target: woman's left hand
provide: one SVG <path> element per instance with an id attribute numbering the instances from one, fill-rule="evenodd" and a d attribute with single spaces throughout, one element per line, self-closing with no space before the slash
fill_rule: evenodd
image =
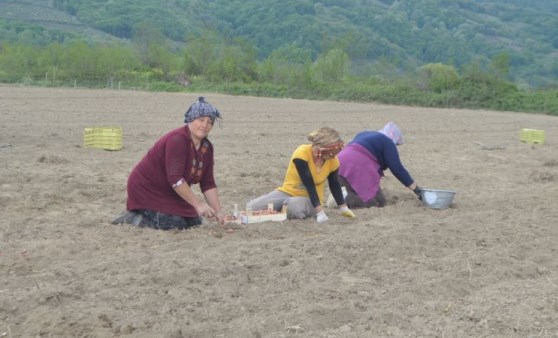
<path id="1" fill-rule="evenodd" d="M 214 220 L 216 220 L 220 226 L 225 226 L 225 214 L 224 216 L 223 212 L 220 211 L 215 214 Z"/>
<path id="2" fill-rule="evenodd" d="M 344 205 L 342 206 L 340 206 L 340 211 L 342 216 L 350 218 L 356 218 L 356 216 L 353 211 L 348 208 L 348 206 Z"/>

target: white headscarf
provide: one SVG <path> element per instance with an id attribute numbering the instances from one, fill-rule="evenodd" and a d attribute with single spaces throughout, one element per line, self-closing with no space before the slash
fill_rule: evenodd
<path id="1" fill-rule="evenodd" d="M 398 126 L 393 122 L 389 122 L 378 132 L 382 133 L 387 136 L 397 145 L 403 144 L 404 143 L 403 136 Z"/>

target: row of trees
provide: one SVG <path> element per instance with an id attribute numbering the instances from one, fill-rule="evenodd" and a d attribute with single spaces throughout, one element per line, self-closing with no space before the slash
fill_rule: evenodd
<path id="1" fill-rule="evenodd" d="M 193 90 L 218 91 L 235 94 L 361 101 L 376 101 L 394 104 L 446 107 L 461 107 L 549 113 L 558 115 L 558 90 L 527 91 L 519 89 L 505 79 L 509 70 L 509 57 L 505 54 L 497 55 L 487 65 L 473 63 L 459 69 L 442 63 L 427 64 L 416 69 L 407 69 L 404 75 L 399 75 L 391 64 L 381 61 L 364 65 L 354 62 L 342 48 L 332 48 L 314 58 L 308 51 L 292 45 L 275 50 L 264 60 L 258 62 L 256 49 L 244 40 L 227 41 L 213 33 L 191 38 L 183 48 L 174 47 L 148 25 L 138 25 L 131 44 L 105 45 L 93 45 L 78 41 L 65 44 L 54 43 L 44 46 L 5 43 L 0 46 L 0 82 L 38 84 L 53 86 L 80 86 L 132 88 L 176 91 Z"/>
<path id="2" fill-rule="evenodd" d="M 141 28 L 150 25 L 158 29 L 159 41 L 168 41 L 169 46 L 162 46 L 176 55 L 180 53 L 174 46 L 183 46 L 193 37 L 213 29 L 220 36 L 239 37 L 255 46 L 249 53 L 255 53 L 258 62 L 263 62 L 278 50 L 282 51 L 294 48 L 315 60 L 332 49 L 341 48 L 353 62 L 353 67 L 364 63 L 367 68 L 359 68 L 360 74 L 376 75 L 379 69 L 369 72 L 371 63 L 408 70 L 427 63 L 446 63 L 460 69 L 471 63 L 487 64 L 497 55 L 505 50 L 511 71 L 508 79 L 523 87 L 543 88 L 557 85 L 558 71 L 557 57 L 558 37 L 550 27 L 556 27 L 558 23 L 553 0 L 539 0 L 533 3 L 516 0 L 503 1 L 493 0 L 429 0 L 421 1 L 399 0 L 211 0 L 178 0 L 158 2 L 147 0 L 112 1 L 108 0 L 51 0 L 27 1 L 3 0 L 0 12 L 0 41 L 45 46 L 53 42 L 65 44 L 73 40 L 92 41 L 124 41 L 137 40 L 139 35 L 152 32 Z M 234 48 L 227 53 L 239 54 Z M 248 44 L 244 43 L 239 47 L 245 50 Z"/>
<path id="3" fill-rule="evenodd" d="M 388 56 L 408 68 L 420 64 L 441 62 L 460 67 L 480 59 L 485 63 L 504 50 L 509 55 L 510 79 L 524 86 L 539 87 L 555 85 L 558 74 L 558 64 L 553 56 L 558 48 L 558 37 L 550 27 L 556 27 L 558 23 L 553 0 L 539 0 L 533 3 L 519 0 L 502 1 L 494 0 L 429 0 L 421 1 L 399 0 L 366 1 L 362 0 L 218 0 L 209 1 L 195 0 L 180 0 L 157 2 L 146 0 L 124 1 L 94 0 L 53 0 L 56 9 L 66 12 L 89 26 L 121 38 L 130 39 L 134 38 L 134 24 L 145 20 L 159 29 L 166 38 L 181 44 L 187 42 L 187 37 L 213 28 L 222 36 L 241 37 L 257 46 L 257 54 L 260 61 L 268 57 L 277 49 L 292 45 L 310 51 L 313 59 L 333 48 L 342 48 L 352 60 L 374 60 Z"/>

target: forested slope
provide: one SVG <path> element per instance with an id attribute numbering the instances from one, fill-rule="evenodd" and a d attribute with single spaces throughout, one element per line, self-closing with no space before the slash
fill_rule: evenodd
<path id="1" fill-rule="evenodd" d="M 538 87 L 557 83 L 558 70 L 558 2 L 549 0 L 522 1 L 440 0 L 410 1 L 372 0 L 216 0 L 212 1 L 190 0 L 159 1 L 143 0 L 0 0 L 0 38 L 11 41 L 25 39 L 37 42 L 37 37 L 62 40 L 78 36 L 106 40 L 107 36 L 97 32 L 124 39 L 133 39 L 134 28 L 138 23 L 146 22 L 158 28 L 168 39 L 180 43 L 210 30 L 230 39 L 240 37 L 254 45 L 261 60 L 277 49 L 300 48 L 314 57 L 334 47 L 341 47 L 357 65 L 381 62 L 388 62 L 402 69 L 416 67 L 424 64 L 439 62 L 459 67 L 472 62 L 485 63 L 503 52 L 509 57 L 510 80 Z M 23 35 L 25 28 L 22 23 L 34 26 L 34 34 Z"/>

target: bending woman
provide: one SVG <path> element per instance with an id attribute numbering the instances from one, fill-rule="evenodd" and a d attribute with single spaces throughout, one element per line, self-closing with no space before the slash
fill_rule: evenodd
<path id="1" fill-rule="evenodd" d="M 403 185 L 416 194 L 419 199 L 421 198 L 420 189 L 401 162 L 398 151 L 396 146 L 404 143 L 402 133 L 395 123 L 390 122 L 378 131 L 364 131 L 358 134 L 338 155 L 340 163 L 339 176 L 340 184 L 347 189 L 346 203 L 350 208 L 381 207 L 386 205 L 385 197 L 380 186 L 380 182 L 385 170 L 389 169 L 393 174 Z"/>

